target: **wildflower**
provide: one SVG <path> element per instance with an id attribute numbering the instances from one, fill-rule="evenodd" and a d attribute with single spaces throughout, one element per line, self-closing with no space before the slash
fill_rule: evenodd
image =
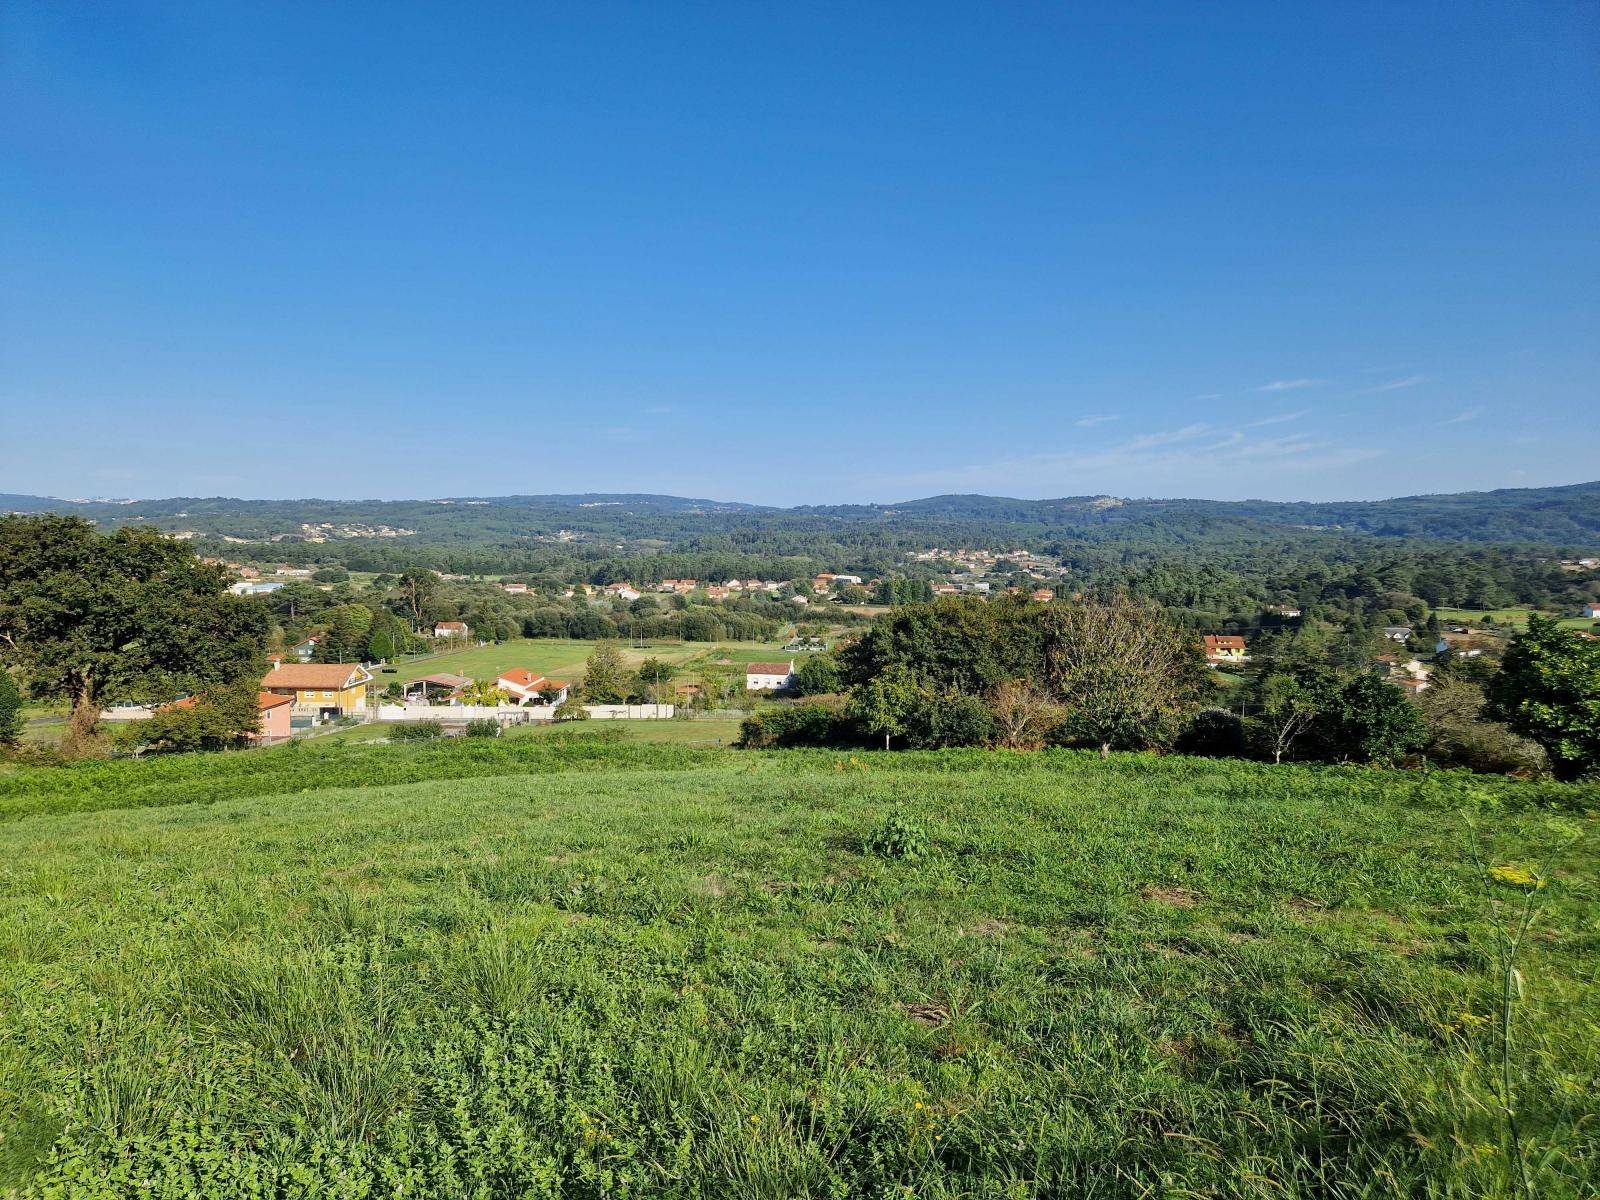
<path id="1" fill-rule="evenodd" d="M 1490 868 L 1489 875 L 1494 882 L 1511 887 L 1541 889 L 1546 886 L 1546 881 L 1527 868 L 1508 864 L 1503 864 Z"/>

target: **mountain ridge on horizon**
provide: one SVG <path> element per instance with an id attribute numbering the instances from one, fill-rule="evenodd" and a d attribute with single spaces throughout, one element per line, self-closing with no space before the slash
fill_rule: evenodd
<path id="1" fill-rule="evenodd" d="M 140 523 L 215 537 L 297 536 L 316 524 L 388 527 L 392 532 L 341 534 L 336 536 L 398 536 L 409 542 L 511 542 L 574 531 L 622 540 L 675 540 L 747 534 L 753 528 L 799 532 L 892 530 L 899 535 L 936 539 L 1113 537 L 1124 540 L 1173 536 L 1192 542 L 1243 530 L 1284 536 L 1312 530 L 1379 537 L 1600 549 L 1600 481 L 1546 487 L 1416 495 L 1382 500 L 1290 501 L 1127 498 L 1099 494 L 1034 500 L 972 493 L 938 495 L 893 503 L 773 506 L 645 493 L 580 493 L 396 500 L 248 500 L 225 497 L 174 497 L 144 500 L 73 500 L 0 493 L 0 511 L 76 513 L 107 528 Z"/>

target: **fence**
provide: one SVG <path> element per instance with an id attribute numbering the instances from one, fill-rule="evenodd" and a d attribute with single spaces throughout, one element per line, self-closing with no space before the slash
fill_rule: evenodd
<path id="1" fill-rule="evenodd" d="M 436 706 L 383 704 L 378 707 L 376 720 L 384 722 L 436 721 L 454 723 L 483 719 L 495 720 L 503 724 L 517 724 L 554 721 L 558 710 L 551 707 L 521 707 L 506 705 L 444 705 Z M 674 716 L 674 705 L 584 705 L 593 719 L 667 719 Z"/>

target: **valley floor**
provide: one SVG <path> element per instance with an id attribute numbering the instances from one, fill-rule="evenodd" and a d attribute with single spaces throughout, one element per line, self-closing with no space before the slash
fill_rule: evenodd
<path id="1" fill-rule="evenodd" d="M 1593 790 L 1359 770 L 1081 754 L 744 752 L 630 742 L 618 731 L 584 729 L 473 745 L 331 746 L 15 772 L 0 777 L 0 1193 L 70 1196 L 1493 1196 L 1516 1190 L 1496 1100 L 1499 994 L 1493 935 L 1526 893 L 1490 884 L 1472 856 L 1464 809 L 1491 838 L 1484 864 L 1530 864 L 1560 845 L 1524 961 L 1513 1063 L 1525 1159 L 1541 1196 L 1590 1196 L 1600 1175 L 1600 833 Z"/>

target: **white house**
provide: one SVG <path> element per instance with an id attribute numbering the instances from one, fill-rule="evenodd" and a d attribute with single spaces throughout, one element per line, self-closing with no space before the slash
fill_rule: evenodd
<path id="1" fill-rule="evenodd" d="M 515 582 L 500 583 L 501 588 L 507 595 L 517 595 L 526 594 L 529 589 L 527 583 Z"/>
<path id="2" fill-rule="evenodd" d="M 1588 604 L 1584 606 L 1583 615 L 1587 618 L 1595 619 L 1600 618 L 1600 604 Z"/>
<path id="3" fill-rule="evenodd" d="M 789 685 L 794 675 L 794 664 L 791 660 L 787 662 L 754 662 L 747 665 L 746 672 L 746 686 L 748 691 L 769 691 L 783 689 Z"/>
<path id="4" fill-rule="evenodd" d="M 280 582 L 261 582 L 242 580 L 231 585 L 228 590 L 234 595 L 240 596 L 266 595 L 281 589 L 285 585 Z"/>
<path id="5" fill-rule="evenodd" d="M 569 684 L 565 681 L 545 677 L 522 668 L 511 668 L 497 677 L 496 686 L 510 698 L 511 702 L 520 706 L 555 706 L 564 703 L 568 699 Z M 545 692 L 555 693 L 553 699 L 546 697 Z"/>
<path id="6" fill-rule="evenodd" d="M 459 638 L 464 639 L 469 636 L 470 630 L 467 624 L 461 621 L 442 621 L 435 624 L 433 634 L 434 638 Z"/>
<path id="7" fill-rule="evenodd" d="M 628 602 L 641 598 L 641 593 L 636 589 L 625 583 L 613 583 L 605 586 L 605 593 Z"/>

